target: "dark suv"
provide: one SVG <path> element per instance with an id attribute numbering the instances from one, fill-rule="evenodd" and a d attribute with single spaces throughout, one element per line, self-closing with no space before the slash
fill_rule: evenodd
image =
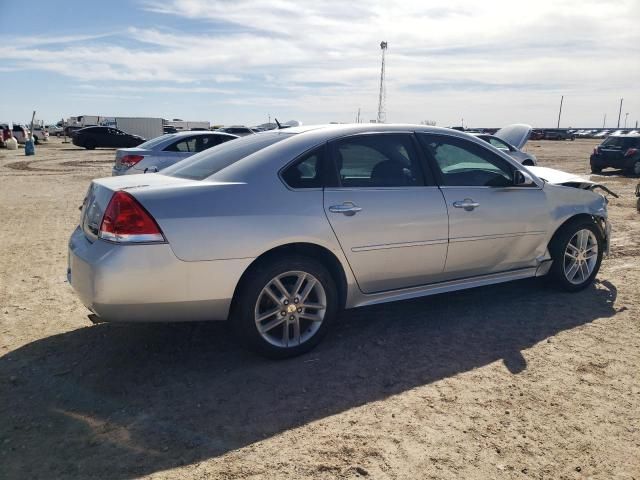
<path id="1" fill-rule="evenodd" d="M 595 148 L 590 158 L 590 164 L 592 173 L 599 173 L 605 168 L 609 167 L 622 169 L 631 174 L 640 176 L 640 135 L 618 135 L 614 136 L 610 136 L 601 144 Z"/>

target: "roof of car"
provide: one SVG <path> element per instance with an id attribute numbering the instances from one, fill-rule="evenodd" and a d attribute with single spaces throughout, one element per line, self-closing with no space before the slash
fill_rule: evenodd
<path id="1" fill-rule="evenodd" d="M 166 135 L 172 135 L 172 138 L 187 136 L 200 135 L 204 135 L 215 134 L 236 137 L 235 135 L 224 132 L 205 130 L 188 130 L 184 131 L 180 129 L 178 132 L 165 134 Z"/>
<path id="2" fill-rule="evenodd" d="M 309 134 L 324 135 L 331 137 L 371 132 L 397 132 L 416 131 L 445 134 L 463 137 L 469 137 L 468 133 L 448 128 L 411 124 L 391 124 L 366 123 L 362 124 L 338 124 L 310 125 L 293 127 L 277 130 L 271 130 L 268 132 L 279 132 L 290 134 Z"/>

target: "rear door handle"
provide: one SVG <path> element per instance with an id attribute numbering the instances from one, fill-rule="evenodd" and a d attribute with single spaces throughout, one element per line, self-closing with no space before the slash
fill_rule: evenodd
<path id="1" fill-rule="evenodd" d="M 462 201 L 457 201 L 453 202 L 453 206 L 456 208 L 462 208 L 466 210 L 467 211 L 471 211 L 480 206 L 481 205 L 477 202 L 476 202 L 471 199 L 467 198 Z"/>
<path id="2" fill-rule="evenodd" d="M 333 213 L 341 213 L 347 216 L 352 216 L 363 209 L 356 205 L 351 202 L 344 202 L 343 204 L 330 206 L 329 211 Z"/>

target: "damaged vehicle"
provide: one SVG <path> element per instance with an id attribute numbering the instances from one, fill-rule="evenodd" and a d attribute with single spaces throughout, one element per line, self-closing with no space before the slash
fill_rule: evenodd
<path id="1" fill-rule="evenodd" d="M 489 143 L 513 158 L 524 166 L 533 166 L 537 165 L 537 158 L 532 154 L 522 151 L 522 149 L 529 139 L 532 132 L 532 126 L 524 124 L 514 124 L 500 129 L 492 135 L 483 133 L 473 133 L 473 135 Z"/>
<path id="2" fill-rule="evenodd" d="M 371 305 L 545 275 L 561 289 L 575 293 L 591 285 L 609 246 L 610 227 L 607 218 L 607 201 L 591 182 L 551 169 L 524 168 L 509 155 L 468 134 L 444 128 L 410 125 L 361 124 L 299 127 L 264 132 L 237 139 L 195 155 L 158 173 L 95 179 L 91 184 L 81 208 L 81 219 L 69 242 L 68 280 L 96 322 L 227 320 L 246 345 L 267 356 L 281 358 L 301 354 L 316 346 L 330 328 L 340 309 Z"/>

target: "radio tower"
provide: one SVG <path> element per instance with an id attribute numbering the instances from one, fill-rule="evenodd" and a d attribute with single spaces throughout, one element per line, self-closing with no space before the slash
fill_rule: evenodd
<path id="1" fill-rule="evenodd" d="M 379 44 L 382 51 L 382 60 L 380 80 L 380 85 L 379 100 L 377 122 L 380 123 L 386 123 L 386 108 L 385 104 L 386 100 L 385 73 L 385 54 L 388 45 L 386 41 L 383 41 Z"/>

